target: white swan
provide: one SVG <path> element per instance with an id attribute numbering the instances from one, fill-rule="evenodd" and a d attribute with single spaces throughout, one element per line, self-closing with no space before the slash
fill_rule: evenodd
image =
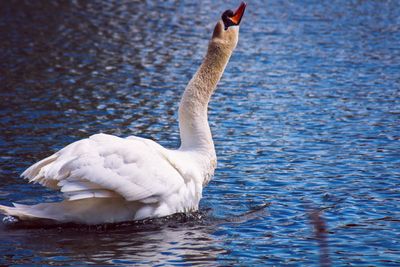
<path id="1" fill-rule="evenodd" d="M 174 213 L 196 211 L 202 196 L 202 189 L 212 178 L 216 164 L 216 155 L 207 117 L 208 102 L 221 76 L 238 41 L 239 31 L 238 27 L 246 6 L 243 2 L 235 12 L 229 10 L 225 11 L 215 27 L 206 55 L 200 67 L 185 89 L 179 108 L 179 119 L 181 146 L 176 150 L 169 150 L 151 140 L 133 136 L 122 138 L 104 134 L 97 134 L 71 144 L 28 168 L 21 176 L 41 185 L 60 190 L 64 195 L 65 200 L 57 203 L 44 203 L 33 205 L 14 204 L 14 208 L 0 205 L 0 213 L 17 217 L 22 220 L 48 219 L 57 221 L 90 224 L 110 223 L 166 216 Z"/>

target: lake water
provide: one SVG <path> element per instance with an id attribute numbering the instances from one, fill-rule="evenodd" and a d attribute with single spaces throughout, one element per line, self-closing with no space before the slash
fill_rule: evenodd
<path id="1" fill-rule="evenodd" d="M 210 105 L 209 116 L 218 156 L 218 167 L 214 178 L 205 190 L 199 214 L 158 221 L 107 227 L 10 228 L 0 224 L 0 265 L 39 265 L 164 266 L 262 266 L 266 265 L 341 266 L 400 266 L 400 6 L 397 1 L 344 1 L 250 1 L 242 22 L 240 40 Z M 121 136 L 136 135 L 153 139 L 170 148 L 179 147 L 177 116 L 178 103 L 185 86 L 201 62 L 214 25 L 222 12 L 239 4 L 235 1 L 174 2 L 138 1 L 72 1 L 68 3 L 29 1 L 0 1 L 0 204 L 49 202 L 59 200 L 61 195 L 19 178 L 19 174 L 30 165 L 72 142 L 100 132 Z"/>

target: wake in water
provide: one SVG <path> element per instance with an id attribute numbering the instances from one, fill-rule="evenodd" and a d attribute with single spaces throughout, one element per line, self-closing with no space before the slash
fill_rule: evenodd
<path id="1" fill-rule="evenodd" d="M 137 231 L 155 230 L 156 228 L 172 227 L 202 225 L 217 225 L 223 223 L 242 223 L 262 215 L 265 215 L 265 210 L 271 203 L 267 203 L 257 206 L 251 207 L 249 211 L 230 218 L 216 218 L 210 215 L 211 209 L 204 209 L 200 211 L 189 213 L 179 213 L 160 218 L 148 219 L 118 223 L 91 225 L 87 225 L 72 223 L 59 223 L 55 221 L 46 219 L 40 219 L 33 221 L 22 221 L 12 216 L 7 216 L 3 218 L 3 223 L 6 228 L 13 229 L 19 229 L 36 228 L 40 229 L 59 228 L 75 228 L 81 230 L 99 230 L 101 231 L 115 229 L 125 227 L 133 227 Z"/>

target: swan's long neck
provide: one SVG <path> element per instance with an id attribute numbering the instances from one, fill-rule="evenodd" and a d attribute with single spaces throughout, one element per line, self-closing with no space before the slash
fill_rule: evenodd
<path id="1" fill-rule="evenodd" d="M 222 75 L 232 53 L 231 49 L 224 49 L 220 46 L 211 42 L 209 45 L 207 53 L 201 65 L 198 70 L 190 81 L 185 90 L 180 103 L 179 112 L 179 122 L 181 142 L 181 149 L 186 150 L 199 150 L 211 153 L 215 153 L 213 140 L 208 122 L 207 113 L 208 105 L 210 98 L 218 83 Z"/>

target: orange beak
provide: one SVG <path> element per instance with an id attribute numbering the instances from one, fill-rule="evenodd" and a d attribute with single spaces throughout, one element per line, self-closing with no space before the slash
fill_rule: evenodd
<path id="1" fill-rule="evenodd" d="M 232 22 L 235 25 L 239 25 L 245 10 L 247 4 L 244 2 L 242 2 L 235 12 L 233 16 L 229 18 Z"/>

